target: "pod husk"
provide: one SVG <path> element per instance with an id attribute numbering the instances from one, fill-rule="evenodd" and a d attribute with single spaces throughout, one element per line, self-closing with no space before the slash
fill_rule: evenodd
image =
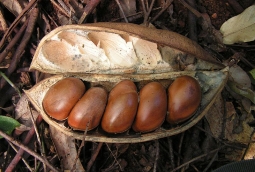
<path id="1" fill-rule="evenodd" d="M 38 46 L 34 56 L 31 64 L 30 69 L 38 70 L 45 73 L 58 74 L 66 74 L 89 73 L 102 73 L 109 74 L 132 73 L 159 73 L 178 70 L 173 66 L 179 64 L 173 64 L 177 59 L 177 57 L 184 57 L 188 55 L 193 56 L 199 60 L 205 63 L 203 68 L 206 68 L 210 70 L 221 69 L 225 67 L 220 62 L 216 60 L 207 52 L 202 48 L 195 42 L 191 40 L 186 37 L 174 32 L 145 27 L 144 26 L 127 23 L 92 23 L 94 24 L 78 25 L 67 25 L 59 27 L 52 31 L 43 38 Z M 47 61 L 47 57 L 42 56 L 42 49 L 45 44 L 49 41 L 56 38 L 56 34 L 57 35 L 64 31 L 68 31 L 75 32 L 79 34 L 84 34 L 83 37 L 86 33 L 101 32 L 110 34 L 112 33 L 117 34 L 124 37 L 127 35 L 154 43 L 158 44 L 157 45 L 165 48 L 164 50 L 167 55 L 169 54 L 172 57 L 163 57 L 168 59 L 165 62 L 170 64 L 167 68 L 161 69 L 160 67 L 152 68 L 146 68 L 147 66 L 140 69 L 138 64 L 124 68 L 115 67 L 102 69 L 102 66 L 95 67 L 95 69 L 86 71 L 79 61 L 71 68 L 62 68 L 57 66 L 57 63 L 60 63 L 64 60 L 55 61 L 52 63 Z M 57 49 L 56 47 L 52 47 L 52 50 Z M 197 68 L 202 67 L 199 64 Z M 165 50 L 165 49 L 170 48 L 170 50 Z M 69 62 L 72 62 L 71 58 Z"/>
<path id="2" fill-rule="evenodd" d="M 110 81 L 114 83 L 118 82 L 123 79 L 130 79 L 136 82 L 147 80 L 154 80 L 167 79 L 174 80 L 177 76 L 188 75 L 194 77 L 198 80 L 203 90 L 203 94 L 200 108 L 199 109 L 194 116 L 187 121 L 179 125 L 174 126 L 168 129 L 162 127 L 157 130 L 153 132 L 144 134 L 130 133 L 129 134 L 125 133 L 120 135 L 108 135 L 100 130 L 88 132 L 85 138 L 86 141 L 104 142 L 115 143 L 130 143 L 143 142 L 160 138 L 167 137 L 178 134 L 188 129 L 196 124 L 199 120 L 203 118 L 212 105 L 216 98 L 221 92 L 225 85 L 228 77 L 228 68 L 218 71 L 196 71 L 192 72 L 188 71 L 178 72 L 173 72 L 161 74 L 152 74 L 148 76 L 144 77 L 144 75 L 131 75 L 127 76 L 117 75 L 113 76 L 109 75 L 95 75 L 94 74 L 92 78 L 91 75 L 87 75 L 79 76 L 82 80 L 89 82 L 93 82 Z M 64 75 L 56 75 L 44 80 L 25 92 L 35 108 L 39 111 L 43 118 L 48 124 L 53 126 L 64 133 L 77 139 L 83 139 L 83 132 L 74 131 L 70 128 L 66 126 L 65 122 L 59 122 L 54 120 L 47 115 L 44 111 L 42 105 L 42 101 L 46 93 L 50 87 L 58 81 L 66 77 L 68 77 Z"/>
<path id="3" fill-rule="evenodd" d="M 138 84 L 153 81 L 173 81 L 177 76 L 187 75 L 191 76 L 198 80 L 203 92 L 201 104 L 197 112 L 188 120 L 178 125 L 172 126 L 163 124 L 160 128 L 155 131 L 145 134 L 130 132 L 114 135 L 106 134 L 99 126 L 96 130 L 90 131 L 86 134 L 85 141 L 116 143 L 132 143 L 143 142 L 170 136 L 181 133 L 193 126 L 200 120 L 201 120 L 210 108 L 226 84 L 228 77 L 228 67 L 224 68 L 222 64 L 216 60 L 208 53 L 196 43 L 185 37 L 176 33 L 168 31 L 153 29 L 133 24 L 119 23 L 93 23 L 95 24 L 77 25 L 68 25 L 57 28 L 44 37 L 39 44 L 30 67 L 32 69 L 47 73 L 56 74 L 55 76 L 46 79 L 38 83 L 29 90 L 24 90 L 33 105 L 39 111 L 43 118 L 48 124 L 53 126 L 64 133 L 77 139 L 83 139 L 83 132 L 73 130 L 68 126 L 66 121 L 59 122 L 48 116 L 43 109 L 42 105 L 42 101 L 49 88 L 58 81 L 66 77 L 76 77 L 81 79 L 89 85 L 100 85 L 104 87 L 109 91 L 118 82 L 125 79 L 129 79 Z M 76 71 L 68 68 L 55 67 L 47 61 L 47 57 L 43 57 L 42 48 L 48 41 L 50 41 L 63 31 L 80 32 L 99 32 L 112 33 L 122 35 L 127 35 L 155 43 L 160 47 L 166 47 L 166 49 L 179 55 L 171 55 L 164 58 L 169 68 L 154 68 L 146 67 L 140 68 L 140 64 L 126 68 L 119 67 L 107 70 L 95 66 L 96 70 L 88 70 L 80 68 Z M 191 56 L 198 59 L 195 63 L 196 71 L 178 71 L 175 61 L 180 54 L 183 56 Z M 53 52 L 55 47 L 52 47 Z"/>

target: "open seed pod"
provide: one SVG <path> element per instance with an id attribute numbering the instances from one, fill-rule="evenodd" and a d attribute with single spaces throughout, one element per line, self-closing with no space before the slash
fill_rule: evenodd
<path id="1" fill-rule="evenodd" d="M 138 92 L 147 83 L 154 81 L 160 82 L 167 89 L 174 80 L 180 76 L 187 75 L 196 79 L 201 87 L 202 95 L 202 99 L 199 107 L 195 114 L 186 121 L 176 125 L 164 124 L 156 130 L 148 133 L 141 134 L 131 131 L 120 134 L 108 134 L 99 127 L 87 133 L 85 140 L 99 142 L 124 143 L 129 143 L 142 142 L 170 136 L 181 133 L 196 124 L 206 113 L 224 87 L 228 77 L 228 68 L 224 68 L 219 62 L 214 59 L 196 43 L 183 36 L 173 32 L 154 29 L 132 24 L 120 23 L 97 23 L 85 25 L 70 25 L 57 28 L 44 37 L 39 44 L 31 64 L 31 69 L 35 69 L 46 73 L 57 74 L 54 76 L 46 79 L 37 84 L 29 90 L 25 91 L 35 108 L 39 111 L 46 122 L 64 133 L 77 139 L 83 139 L 84 132 L 76 131 L 69 127 L 66 121 L 57 121 L 46 114 L 43 108 L 42 102 L 48 90 L 56 83 L 64 78 L 71 77 L 82 79 L 88 88 L 99 85 L 110 92 L 117 83 L 126 79 L 134 82 L 137 87 Z M 192 62 L 194 71 L 180 70 L 180 59 L 188 57 L 196 59 Z"/>

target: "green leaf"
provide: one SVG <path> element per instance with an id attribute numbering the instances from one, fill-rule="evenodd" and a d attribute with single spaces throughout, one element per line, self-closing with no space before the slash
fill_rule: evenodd
<path id="1" fill-rule="evenodd" d="M 0 116 L 0 130 L 1 130 L 6 133 L 10 135 L 15 128 L 20 126 L 20 123 L 16 120 L 12 118 L 1 115 Z M 3 136 L 0 136 L 0 140 L 2 137 Z"/>
<path id="2" fill-rule="evenodd" d="M 255 80 L 255 69 L 253 69 L 249 71 L 249 72 Z"/>
<path id="3" fill-rule="evenodd" d="M 237 82 L 231 81 L 229 80 L 227 83 L 227 84 L 231 90 L 238 94 L 243 96 L 249 99 L 255 104 L 255 92 L 254 92 L 250 89 L 246 88 L 241 85 L 236 83 Z"/>

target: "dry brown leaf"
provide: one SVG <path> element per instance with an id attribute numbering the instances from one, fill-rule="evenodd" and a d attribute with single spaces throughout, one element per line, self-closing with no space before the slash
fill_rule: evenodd
<path id="1" fill-rule="evenodd" d="M 22 11 L 23 10 L 21 5 L 20 4 L 18 0 L 1 0 L 0 2 L 12 13 L 16 16 L 18 16 Z M 24 21 L 25 17 L 24 19 L 21 21 Z"/>
<path id="2" fill-rule="evenodd" d="M 244 11 L 240 14 L 236 16 L 231 18 L 228 20 L 221 26 L 220 31 L 222 32 L 223 36 L 223 43 L 226 44 L 232 44 L 240 42 L 246 42 L 253 41 L 255 38 L 255 31 L 254 33 L 255 27 L 255 12 L 254 14 L 255 9 L 255 5 L 253 5 L 249 7 Z"/>
<path id="3" fill-rule="evenodd" d="M 244 156 L 244 158 L 245 160 L 250 159 L 254 159 L 255 157 L 255 143 L 251 143 L 250 143 L 248 148 Z M 255 134 L 254 132 L 251 138 L 251 142 L 252 140 L 254 142 L 255 138 Z"/>
<path id="4" fill-rule="evenodd" d="M 224 109 L 224 103 L 221 95 L 219 95 L 216 100 L 215 102 L 208 112 L 205 116 L 207 121 L 208 121 L 212 134 L 215 138 L 220 138 L 220 137 L 222 133 Z"/>
<path id="5" fill-rule="evenodd" d="M 230 77 L 229 78 L 230 81 L 233 81 L 239 85 L 243 87 L 241 88 L 246 88 L 250 89 L 251 87 L 251 82 L 250 78 L 246 72 L 239 66 L 237 65 L 233 65 L 235 66 L 230 67 L 229 72 Z M 248 112 L 250 112 L 251 101 L 248 99 L 236 93 L 229 89 L 228 90 L 231 94 L 236 100 L 240 100 L 241 102 L 241 106 Z"/>
<path id="6" fill-rule="evenodd" d="M 39 113 L 31 108 L 29 106 L 28 101 L 29 103 L 28 97 L 24 94 L 23 94 L 16 106 L 15 109 L 15 119 L 19 121 L 19 122 L 27 127 L 29 127 L 29 128 L 33 126 L 32 120 L 31 117 L 31 112 L 34 120 L 38 117 Z"/>
<path id="7" fill-rule="evenodd" d="M 50 126 L 51 137 L 53 141 L 55 147 L 59 157 L 61 161 L 61 165 L 64 170 L 72 170 L 74 163 L 74 161 L 78 155 L 77 156 L 77 151 L 74 143 L 75 139 L 72 137 L 66 135 L 54 128 L 55 127 Z M 75 171 L 79 171 L 80 172 L 85 171 L 79 159 L 78 159 L 76 163 L 76 166 Z"/>
<path id="8" fill-rule="evenodd" d="M 255 119 L 253 117 L 251 114 L 247 114 L 247 116 L 243 119 L 240 118 L 235 111 L 234 106 L 232 103 L 233 102 L 227 102 L 226 105 L 227 116 L 226 117 L 227 120 L 226 121 L 225 136 L 226 140 L 237 143 L 248 145 L 249 142 L 253 132 L 253 128 L 252 128 L 247 124 Z M 225 157 L 233 161 L 240 161 L 242 158 L 244 154 L 246 149 L 244 148 L 241 150 L 236 150 L 232 152 L 230 153 L 232 154 L 226 154 Z"/>

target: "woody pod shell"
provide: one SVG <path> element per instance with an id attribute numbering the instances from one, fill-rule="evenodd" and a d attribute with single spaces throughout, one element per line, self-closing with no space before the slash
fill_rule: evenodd
<path id="1" fill-rule="evenodd" d="M 228 76 L 228 68 L 223 66 L 213 58 L 196 43 L 183 36 L 173 32 L 146 27 L 133 24 L 119 23 L 97 23 L 85 25 L 70 25 L 59 27 L 52 31 L 43 38 L 38 46 L 32 61 L 30 69 L 57 75 L 55 75 L 40 82 L 30 89 L 25 92 L 33 105 L 39 111 L 46 122 L 64 133 L 77 139 L 83 139 L 83 132 L 75 131 L 66 125 L 66 121 L 59 122 L 53 119 L 46 114 L 42 105 L 42 101 L 49 88 L 60 80 L 67 77 L 75 77 L 80 79 L 87 83 L 92 87 L 94 85 L 101 85 L 109 92 L 117 82 L 127 79 L 133 81 L 138 85 L 143 82 L 160 81 L 166 88 L 179 76 L 187 75 L 193 77 L 199 82 L 202 92 L 202 100 L 199 108 L 191 118 L 180 124 L 168 127 L 161 127 L 155 131 L 142 134 L 134 133 L 114 135 L 109 135 L 103 132 L 99 129 L 87 133 L 85 140 L 98 142 L 121 143 L 130 143 L 143 142 L 179 134 L 193 126 L 201 119 L 202 119 L 214 102 L 217 96 L 225 86 Z M 194 65 L 195 70 L 189 71 L 179 69 L 177 61 L 179 56 L 186 57 L 193 57 L 197 59 Z M 56 47 L 66 47 L 64 52 Z M 149 57 L 148 58 L 148 54 L 153 54 Z M 119 46 L 115 45 L 115 41 Z M 51 48 L 54 44 L 55 48 Z"/>

